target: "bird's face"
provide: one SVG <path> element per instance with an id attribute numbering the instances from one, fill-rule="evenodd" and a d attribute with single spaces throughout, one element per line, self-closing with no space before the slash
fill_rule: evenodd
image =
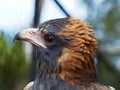
<path id="1" fill-rule="evenodd" d="M 19 40 L 27 41 L 29 42 L 36 46 L 36 47 L 41 48 L 47 49 L 56 48 L 56 49 L 62 47 L 68 46 L 68 42 L 70 42 L 64 37 L 63 37 L 61 33 L 65 33 L 63 32 L 64 30 L 64 23 L 63 25 L 59 25 L 60 22 L 56 23 L 54 21 L 50 21 L 54 23 L 53 24 L 48 22 L 47 23 L 43 23 L 42 26 L 41 24 L 39 28 L 31 28 L 24 30 L 20 31 L 22 32 L 17 33 L 14 39 L 15 41 L 16 39 Z"/>
<path id="2" fill-rule="evenodd" d="M 65 48 L 69 47 L 69 40 L 67 40 L 65 36 L 64 38 L 62 34 L 64 30 L 62 29 L 64 28 L 66 24 L 64 23 L 69 23 L 68 21 L 61 24 L 60 25 L 61 20 L 58 20 L 57 23 L 54 19 L 53 21 L 46 22 L 40 25 L 39 28 L 30 28 L 17 33 L 14 39 L 15 41 L 16 39 L 19 40 L 26 41 L 31 43 L 32 44 L 36 47 L 37 47 L 37 50 L 39 54 L 39 56 L 44 62 L 51 63 L 50 66 L 50 68 L 53 64 L 53 66 L 52 70 L 55 67 L 58 59 L 61 55 L 63 50 L 63 48 Z"/>

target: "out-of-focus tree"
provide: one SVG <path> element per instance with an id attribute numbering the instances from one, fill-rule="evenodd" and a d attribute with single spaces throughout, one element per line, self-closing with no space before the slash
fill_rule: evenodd
<path id="1" fill-rule="evenodd" d="M 25 61 L 25 57 L 22 45 L 22 43 L 18 42 L 14 45 L 15 46 L 9 45 L 11 44 L 7 42 L 6 39 L 5 35 L 3 34 L 4 33 L 0 34 L 0 90 L 16 90 L 16 89 L 16 85 L 17 86 L 21 84 L 20 82 L 24 83 L 22 82 L 27 79 L 25 79 L 26 77 L 24 76 L 27 76 L 28 66 L 27 62 Z M 17 90 L 21 90 L 23 88 L 21 88 L 17 89 Z M 10 36 L 9 39 L 10 41 Z"/>
<path id="2" fill-rule="evenodd" d="M 97 70 L 99 79 L 102 83 L 109 85 L 112 85 L 114 87 L 118 90 L 120 90 L 120 70 L 115 66 L 118 59 L 120 60 L 120 47 L 116 47 L 120 44 L 120 34 L 119 36 L 120 30 L 120 0 L 100 0 L 101 2 L 99 3 L 95 0 L 83 0 L 83 2 L 87 8 L 88 14 L 88 16 L 86 20 L 87 21 L 94 26 L 94 28 L 96 31 L 96 38 L 99 40 L 98 45 L 98 51 L 99 49 L 98 55 L 98 59 L 97 57 L 98 62 L 96 66 L 99 68 Z"/>

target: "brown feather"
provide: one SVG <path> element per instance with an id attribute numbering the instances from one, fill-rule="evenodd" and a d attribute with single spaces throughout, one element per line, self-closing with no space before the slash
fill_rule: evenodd
<path id="1" fill-rule="evenodd" d="M 64 40 L 66 40 L 70 41 L 70 46 L 68 47 L 64 47 L 62 50 L 62 55 L 58 58 L 56 68 L 55 66 L 55 71 L 54 73 L 58 76 L 65 82 L 70 85 L 73 86 L 77 87 L 77 90 L 109 90 L 108 87 L 98 83 L 96 76 L 95 66 L 94 63 L 95 51 L 97 47 L 97 41 L 95 37 L 92 35 L 95 33 L 92 28 L 92 26 L 84 22 L 80 22 L 80 20 L 72 18 L 62 18 L 64 19 L 60 19 L 52 20 L 46 23 L 47 24 L 53 26 L 52 28 L 55 29 L 57 29 L 59 32 L 54 33 L 58 35 Z M 48 27 L 47 27 L 48 29 L 50 28 Z"/>
<path id="2" fill-rule="evenodd" d="M 56 64 L 55 72 L 62 80 L 70 85 L 75 86 L 80 90 L 109 90 L 107 86 L 102 85 L 97 82 L 95 67 L 94 63 L 95 51 L 97 47 L 97 41 L 95 37 L 92 35 L 95 33 L 92 28 L 92 26 L 84 22 L 80 22 L 80 20 L 72 18 L 65 18 L 61 19 L 57 19 L 56 21 L 52 20 L 48 22 L 49 25 L 53 25 L 55 30 L 55 28 L 59 30 L 60 31 L 55 33 L 60 36 L 63 40 L 65 39 L 70 41 L 70 46 L 68 47 L 64 47 L 63 51 L 62 49 L 62 54 L 57 61 L 57 66 Z"/>
<path id="3" fill-rule="evenodd" d="M 93 34 L 95 33 L 91 25 L 88 24 L 77 19 L 71 18 L 61 18 L 63 19 L 59 19 L 51 20 L 40 25 L 38 32 L 37 30 L 34 39 L 31 36 L 30 39 L 29 39 L 31 43 L 32 40 L 35 40 L 35 43 L 32 44 L 34 44 L 37 46 L 39 44 L 48 48 L 41 48 L 39 49 L 40 57 L 39 64 L 40 68 L 40 72 L 37 77 L 35 81 L 34 88 L 33 90 L 41 90 L 39 89 L 46 90 L 111 90 L 110 88 L 101 84 L 97 81 L 95 68 L 94 59 L 95 55 L 95 51 L 97 47 L 97 41 Z M 50 36 L 54 35 L 54 40 L 48 38 Z"/>
<path id="4" fill-rule="evenodd" d="M 96 77 L 94 65 L 94 59 L 96 46 L 97 42 L 95 38 L 91 35 L 94 34 L 94 31 L 93 31 L 91 26 L 86 23 L 80 22 L 80 21 L 76 19 L 70 19 L 72 18 L 68 19 L 69 23 L 65 25 L 62 31 L 58 33 L 60 36 L 68 39 L 71 41 L 70 47 L 68 48 L 64 48 L 63 52 L 61 56 L 58 61 L 57 69 L 61 68 L 61 72 L 58 73 L 59 76 L 68 83 L 74 85 L 78 85 L 93 81 L 96 81 Z"/>

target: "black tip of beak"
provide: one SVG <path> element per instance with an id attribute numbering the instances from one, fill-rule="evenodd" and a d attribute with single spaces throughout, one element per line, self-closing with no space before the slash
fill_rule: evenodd
<path id="1" fill-rule="evenodd" d="M 17 33 L 14 38 L 13 40 L 13 44 L 16 40 L 20 40 L 20 38 L 19 33 Z"/>

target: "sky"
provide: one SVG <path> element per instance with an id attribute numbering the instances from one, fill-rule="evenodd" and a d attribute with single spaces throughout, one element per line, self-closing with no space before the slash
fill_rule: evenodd
<path id="1" fill-rule="evenodd" d="M 32 23 L 34 10 L 34 0 L 0 0 L 0 29 L 4 31 L 10 33 L 8 34 L 13 35 L 13 33 L 15 33 L 23 29 L 28 28 L 29 28 Z M 41 17 L 41 22 L 45 22 L 44 21 L 56 18 L 61 18 L 65 17 L 65 16 L 61 10 L 60 10 L 53 0 L 45 0 L 42 10 Z M 81 20 L 84 20 L 85 19 L 87 14 L 86 9 L 82 3 L 81 4 L 80 6 L 80 2 L 81 1 L 77 0 L 76 1 L 75 3 L 74 0 L 69 0 L 69 2 L 66 0 L 59 0 L 59 1 L 64 7 L 73 17 L 77 18 L 81 18 Z M 80 10 L 79 13 L 75 13 L 78 12 L 78 9 Z"/>
<path id="2" fill-rule="evenodd" d="M 81 4 L 83 3 L 79 1 L 81 0 L 76 0 L 76 2 L 73 0 L 69 0 L 69 2 L 66 0 L 59 0 L 59 1 L 63 7 L 64 7 L 67 12 L 69 12 L 69 13 L 72 17 L 77 18 L 84 20 L 85 19 L 87 15 L 87 11 L 83 4 Z M 46 0 L 45 1 L 45 2 L 43 6 L 42 14 L 41 18 L 42 22 L 48 20 L 55 18 L 61 18 L 66 16 L 63 14 L 63 13 L 58 7 L 53 0 L 48 0 L 50 1 Z M 77 11 L 80 10 L 79 12 Z M 52 14 L 51 12 L 52 10 Z"/>
<path id="3" fill-rule="evenodd" d="M 4 30 L 5 31 L 10 33 L 10 34 L 15 31 L 19 29 L 21 29 L 21 27 L 27 27 L 27 26 L 29 27 L 31 22 L 32 22 L 33 13 L 32 15 L 33 11 L 34 12 L 33 0 L 0 0 L 0 29 Z"/>
<path id="4" fill-rule="evenodd" d="M 9 33 L 10 35 L 19 31 L 23 29 L 28 28 L 31 26 L 34 14 L 34 6 L 35 0 L 0 0 L 0 30 L 2 30 Z M 87 16 L 87 10 L 83 3 L 82 4 L 82 0 L 68 0 L 70 1 L 66 0 L 58 0 L 62 5 L 70 14 L 71 15 L 73 16 L 71 17 L 79 18 L 81 20 L 85 20 Z M 55 3 L 54 0 L 45 0 L 44 4 L 42 8 L 41 19 L 41 23 L 47 20 L 58 18 L 61 18 L 66 17 L 63 13 L 58 7 Z M 97 0 L 96 4 L 97 2 L 98 4 L 102 1 L 104 0 Z"/>

